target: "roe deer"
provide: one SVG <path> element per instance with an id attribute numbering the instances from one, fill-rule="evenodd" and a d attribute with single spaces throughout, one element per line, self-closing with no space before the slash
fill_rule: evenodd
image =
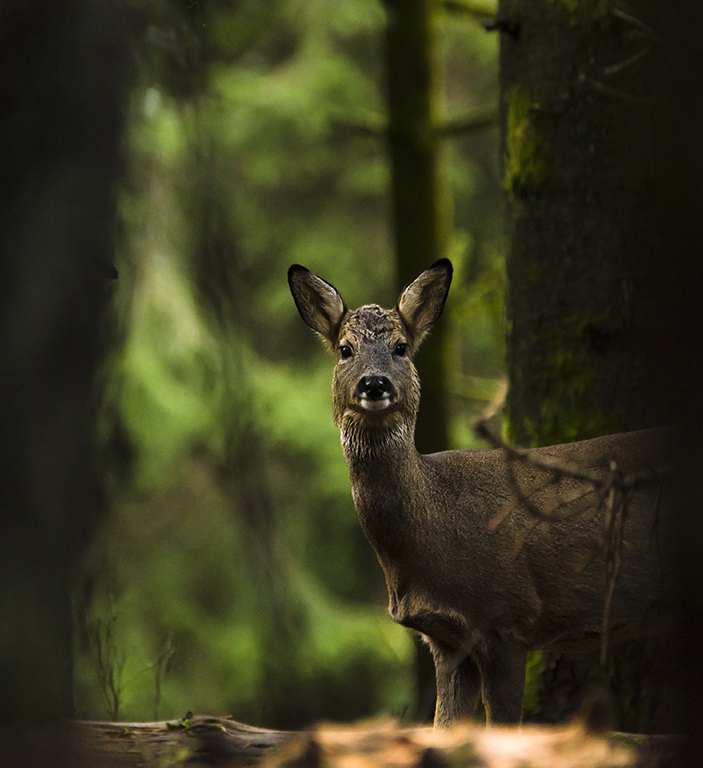
<path id="1" fill-rule="evenodd" d="M 455 450 L 421 456 L 414 447 L 414 430 L 420 397 L 420 383 L 412 359 L 427 332 L 442 313 L 452 276 L 451 262 L 441 258 L 406 287 L 392 311 L 368 304 L 350 312 L 336 288 L 300 265 L 291 266 L 287 278 L 300 315 L 336 356 L 332 387 L 334 416 L 348 467 L 353 498 L 361 525 L 385 573 L 392 619 L 423 634 L 434 656 L 437 686 L 435 725 L 446 726 L 471 716 L 481 693 L 489 723 L 517 723 L 521 719 L 527 651 L 535 649 L 591 650 L 600 643 L 608 583 L 604 550 L 605 511 L 595 490 L 576 477 L 558 476 L 523 462 L 509 462 L 503 450 Z M 612 641 L 649 632 L 657 619 L 662 586 L 654 524 L 664 491 L 650 484 L 632 491 L 627 509 L 617 584 L 608 609 Z M 615 464 L 622 473 L 642 472 L 659 464 L 662 446 L 668 453 L 668 431 L 647 430 L 528 451 L 531 456 L 555 459 L 605 475 Z"/>

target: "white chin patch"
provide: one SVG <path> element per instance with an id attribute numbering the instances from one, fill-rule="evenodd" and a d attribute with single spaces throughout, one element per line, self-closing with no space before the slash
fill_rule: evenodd
<path id="1" fill-rule="evenodd" d="M 373 400 L 362 396 L 359 401 L 362 408 L 369 411 L 378 411 L 386 409 L 391 405 L 391 401 L 389 397 L 385 397 L 379 400 Z"/>

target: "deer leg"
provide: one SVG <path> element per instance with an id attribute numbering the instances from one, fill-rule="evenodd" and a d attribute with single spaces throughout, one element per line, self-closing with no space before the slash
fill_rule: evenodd
<path id="1" fill-rule="evenodd" d="M 487 724 L 515 724 L 521 722 L 526 669 L 527 651 L 519 645 L 493 638 L 486 652 L 482 653 L 479 662 L 483 684 L 483 700 L 486 711 Z"/>
<path id="2" fill-rule="evenodd" d="M 473 716 L 481 689 L 481 673 L 475 659 L 465 651 L 452 649 L 430 640 L 435 665 L 437 690 L 437 698 L 434 722 L 435 727 L 447 727 L 469 719 Z"/>

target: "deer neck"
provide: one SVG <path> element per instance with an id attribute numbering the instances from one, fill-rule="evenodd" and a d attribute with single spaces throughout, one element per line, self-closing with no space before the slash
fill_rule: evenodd
<path id="1" fill-rule="evenodd" d="M 349 470 L 350 482 L 355 505 L 364 532 L 385 566 L 402 559 L 410 543 L 408 521 L 425 494 L 421 461 L 414 444 L 414 425 L 400 422 L 384 430 L 364 429 L 352 424 L 341 425 L 341 440 L 344 454 Z"/>

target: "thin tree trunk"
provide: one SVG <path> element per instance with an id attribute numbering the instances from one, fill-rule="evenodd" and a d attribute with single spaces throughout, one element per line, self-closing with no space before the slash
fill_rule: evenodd
<path id="1" fill-rule="evenodd" d="M 449 191 L 441 169 L 441 140 L 438 133 L 440 89 L 434 25 L 438 3 L 434 0 L 390 0 L 387 4 L 386 60 L 389 118 L 389 150 L 392 174 L 392 210 L 399 289 L 425 269 L 431 263 L 445 254 L 450 215 Z M 415 441 L 423 453 L 447 448 L 447 422 L 441 323 L 433 332 L 433 338 L 425 344 L 419 355 L 418 366 L 422 382 L 422 400 Z"/>
<path id="2" fill-rule="evenodd" d="M 389 118 L 388 144 L 392 175 L 391 196 L 398 291 L 433 262 L 445 255 L 447 232 L 450 222 L 450 208 L 448 186 L 442 174 L 441 159 L 441 140 L 438 134 L 440 90 L 436 44 L 434 33 L 435 16 L 440 4 L 435 0 L 390 0 L 386 4 L 387 19 L 385 51 Z M 440 322 L 419 353 L 417 365 L 422 383 L 422 401 L 416 426 L 416 445 L 421 452 L 434 452 L 448 448 L 447 413 L 443 353 L 443 326 Z M 417 663 L 416 670 L 418 692 L 417 715 L 422 719 L 431 718 L 434 704 L 434 667 L 430 653 L 424 644 L 416 640 Z"/>

